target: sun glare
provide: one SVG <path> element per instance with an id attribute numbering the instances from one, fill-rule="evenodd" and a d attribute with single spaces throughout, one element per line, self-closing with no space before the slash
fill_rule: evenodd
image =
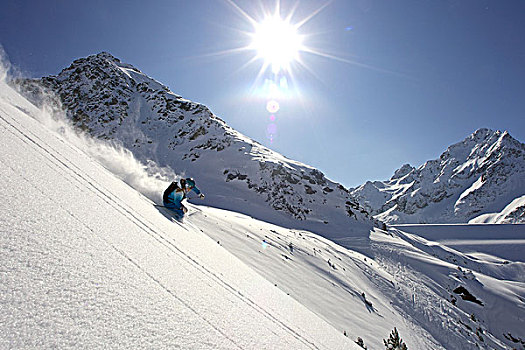
<path id="1" fill-rule="evenodd" d="M 292 25 L 288 22 L 276 15 L 266 18 L 261 22 L 255 24 L 255 31 L 252 36 L 252 42 L 251 46 L 257 53 L 257 57 L 263 59 L 265 67 L 271 66 L 273 73 L 277 73 L 281 70 L 289 70 L 292 62 L 299 59 L 299 53 L 302 49 L 302 37 L 297 32 L 297 28 Z"/>
<path id="2" fill-rule="evenodd" d="M 271 145 L 278 137 L 279 133 L 278 126 L 280 118 L 284 114 L 282 108 L 287 100 L 294 98 L 302 99 L 300 90 L 294 78 L 301 72 L 314 72 L 304 63 L 302 54 L 314 54 L 329 58 L 334 58 L 308 46 L 307 41 L 313 34 L 303 33 L 306 29 L 302 27 L 324 9 L 331 2 L 329 1 L 300 20 L 294 15 L 299 3 L 291 8 L 286 16 L 282 17 L 281 0 L 275 0 L 275 7 L 270 12 L 263 8 L 256 16 L 252 16 L 243 9 L 233 0 L 224 0 L 235 9 L 240 16 L 250 24 L 252 30 L 248 32 L 244 30 L 239 31 L 248 39 L 245 46 L 222 52 L 227 54 L 248 51 L 255 54 L 239 70 L 239 71 L 256 62 L 261 63 L 259 72 L 255 78 L 251 90 L 252 95 L 265 100 L 265 108 L 267 120 L 266 135 Z"/>
<path id="3" fill-rule="evenodd" d="M 310 45 L 313 38 L 326 31 L 312 32 L 316 27 L 313 23 L 308 26 L 304 26 L 325 9 L 334 0 L 325 0 L 324 4 L 311 12 L 302 9 L 298 11 L 300 1 L 296 0 L 285 1 L 290 3 L 295 2 L 293 6 L 284 6 L 286 16 L 282 17 L 283 11 L 281 0 L 273 0 L 258 1 L 244 1 L 244 3 L 259 3 L 259 8 L 252 8 L 247 12 L 233 0 L 223 0 L 231 6 L 242 19 L 247 22 L 250 26 L 243 25 L 243 30 L 239 30 L 243 37 L 242 41 L 246 45 L 216 53 L 218 55 L 250 52 L 249 60 L 238 68 L 236 73 L 255 63 L 260 64 L 260 68 L 249 91 L 252 96 L 264 99 L 269 124 L 266 129 L 267 137 L 272 144 L 278 137 L 278 123 L 281 115 L 285 115 L 286 100 L 296 99 L 305 107 L 308 102 L 302 95 L 299 82 L 304 74 L 323 82 L 322 74 L 317 74 L 319 70 L 309 66 L 307 58 L 312 55 L 356 66 L 381 72 L 399 75 L 398 73 L 335 55 Z M 346 31 L 353 31 L 352 25 L 341 28 Z M 274 1 L 276 6 L 272 9 L 266 7 Z M 297 12 L 303 13 L 303 17 L 298 18 Z M 321 43 L 318 36 L 316 42 Z M 245 30 L 250 27 L 250 31 Z"/>

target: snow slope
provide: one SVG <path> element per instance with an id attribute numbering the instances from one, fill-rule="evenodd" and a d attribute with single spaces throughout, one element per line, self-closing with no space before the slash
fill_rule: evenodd
<path id="1" fill-rule="evenodd" d="M 362 206 L 379 219 L 391 223 L 465 223 L 469 222 L 500 223 L 525 223 L 525 215 L 523 201 L 518 199 L 525 195 L 525 145 L 511 137 L 508 132 L 494 131 L 487 129 L 479 129 L 464 140 L 451 146 L 437 159 L 428 161 L 417 169 L 407 164 L 398 169 L 390 180 L 369 182 L 351 191 Z"/>
<path id="2" fill-rule="evenodd" d="M 493 261 L 498 261 L 501 263 L 513 261 L 525 263 L 525 255 L 523 254 L 525 247 L 525 224 L 480 224 L 430 225 L 418 225 L 408 224 L 406 225 L 397 225 L 394 227 L 405 232 L 411 233 L 438 244 L 445 245 L 463 253 L 475 257 L 479 255 L 483 255 Z"/>
<path id="3" fill-rule="evenodd" d="M 184 99 L 131 65 L 123 62 L 108 53 L 103 53 L 76 60 L 57 75 L 22 82 L 24 93 L 37 103 L 48 97 L 47 93 L 42 94 L 43 87 L 57 96 L 67 115 L 77 127 L 100 139 L 117 141 L 132 152 L 136 158 L 144 163 L 154 161 L 158 166 L 171 168 L 178 174 L 195 177 L 198 186 L 207 194 L 205 201 L 207 205 L 243 213 L 262 220 L 293 228 L 313 230 L 327 237 L 347 236 L 351 231 L 354 236 L 366 236 L 371 227 L 379 225 L 350 195 L 345 187 L 326 178 L 322 172 L 309 166 L 289 159 L 267 148 L 232 129 L 204 105 Z"/>
<path id="4" fill-rule="evenodd" d="M 0 225 L 0 348 L 130 348 L 297 349 L 348 349 L 357 347 L 348 338 L 267 281 L 198 230 L 174 224 L 151 205 L 150 201 L 115 177 L 82 151 L 48 130 L 28 115 L 38 117 L 39 111 L 4 84 L 0 83 L 1 182 Z"/>
<path id="5" fill-rule="evenodd" d="M 500 212 L 483 214 L 470 220 L 469 223 L 475 224 L 476 223 L 493 223 L 500 224 L 520 222 L 525 222 L 525 195 L 515 199 L 510 203 Z"/>
<path id="6" fill-rule="evenodd" d="M 390 240 L 393 245 L 406 245 L 397 261 L 401 263 L 396 273 L 405 273 L 405 292 L 407 296 L 412 295 L 415 315 L 420 308 L 420 315 L 436 322 L 449 322 L 456 317 L 456 326 L 452 326 L 450 335 L 467 334 L 471 336 L 470 340 L 478 343 L 475 347 L 488 348 L 506 348 L 521 349 L 525 348 L 525 339 L 523 335 L 525 322 L 525 266 L 522 253 L 525 247 L 525 225 L 402 225 L 390 230 L 391 235 L 400 241 Z M 442 296 L 442 300 L 437 300 L 428 290 Z M 468 348 L 458 344 L 447 348 Z M 392 264 L 390 268 L 396 271 L 396 267 Z M 455 306 L 461 310 L 457 315 Z M 495 344 L 489 345 L 491 339 Z M 404 264 L 411 267 L 407 270 Z M 421 287 L 425 284 L 429 289 Z"/>
<path id="7" fill-rule="evenodd" d="M 523 254 L 525 250 L 525 225 L 521 224 L 506 225 L 500 224 L 490 225 L 397 225 L 398 234 L 407 242 L 438 259 L 456 266 L 455 276 L 457 283 L 451 288 L 450 299 L 464 304 L 463 311 L 471 315 L 470 319 L 475 322 L 470 324 L 470 329 L 475 329 L 480 324 L 492 330 L 495 335 L 501 334 L 505 339 L 513 341 L 507 346 L 517 349 L 525 349 L 525 340 L 523 336 L 525 320 L 525 300 L 524 296 L 525 286 L 525 258 Z M 411 257 L 414 261 L 409 264 L 414 267 L 424 262 L 419 252 Z M 436 270 L 422 270 L 427 275 L 440 285 Z M 463 292 L 456 289 L 463 287 Z"/>
<path id="8" fill-rule="evenodd" d="M 3 83 L 0 87 L 0 128 L 2 144 L 0 155 L 2 177 L 0 215 L 1 282 L 0 287 L 0 347 L 75 348 L 162 348 L 171 347 L 194 348 L 299 349 L 303 348 L 340 349 L 357 348 L 352 340 L 361 337 L 370 350 L 383 348 L 382 341 L 395 326 L 411 349 L 501 349 L 524 346 L 525 268 L 521 260 L 504 261 L 454 250 L 442 243 L 393 228 L 388 232 L 375 229 L 366 236 L 337 237 L 338 244 L 307 231 L 287 228 L 260 221 L 240 213 L 190 204 L 190 214 L 182 225 L 171 221 L 168 213 L 156 210 L 151 201 L 114 176 L 84 149 L 70 144 L 68 131 L 58 127 L 58 135 L 43 127 L 40 112 Z M 461 298 L 454 290 L 462 286 L 484 302 L 483 306 Z"/>

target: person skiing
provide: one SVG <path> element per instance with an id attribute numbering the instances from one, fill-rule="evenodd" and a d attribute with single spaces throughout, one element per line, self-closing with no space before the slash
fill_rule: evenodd
<path id="1" fill-rule="evenodd" d="M 184 179 L 180 179 L 180 188 L 176 181 L 172 182 L 164 192 L 163 195 L 163 200 L 164 206 L 174 212 L 181 219 L 188 210 L 181 202 L 186 198 L 186 194 L 191 191 L 193 191 L 200 197 L 198 198 L 204 199 L 204 194 L 196 187 L 195 182 L 193 178 L 188 178 Z"/>

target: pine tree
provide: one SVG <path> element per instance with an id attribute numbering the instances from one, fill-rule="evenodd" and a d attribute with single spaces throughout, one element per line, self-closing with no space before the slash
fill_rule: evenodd
<path id="1" fill-rule="evenodd" d="M 357 345 L 358 345 L 362 348 L 366 350 L 367 350 L 367 348 L 364 343 L 363 339 L 360 336 L 359 338 L 358 336 L 357 341 L 355 341 Z"/>
<path id="2" fill-rule="evenodd" d="M 396 328 L 394 326 L 394 328 L 388 340 L 383 339 L 385 345 L 387 350 L 408 350 L 407 346 L 400 337 Z"/>

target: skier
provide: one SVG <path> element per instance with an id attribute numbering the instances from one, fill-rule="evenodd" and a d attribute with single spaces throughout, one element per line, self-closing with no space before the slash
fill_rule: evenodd
<path id="1" fill-rule="evenodd" d="M 204 199 L 204 194 L 196 187 L 195 182 L 193 178 L 180 179 L 180 188 L 176 181 L 172 182 L 164 192 L 163 196 L 163 200 L 164 206 L 174 212 L 179 218 L 183 218 L 185 213 L 189 210 L 181 203 L 185 199 L 187 193 L 192 190 L 200 197 L 198 198 Z"/>

